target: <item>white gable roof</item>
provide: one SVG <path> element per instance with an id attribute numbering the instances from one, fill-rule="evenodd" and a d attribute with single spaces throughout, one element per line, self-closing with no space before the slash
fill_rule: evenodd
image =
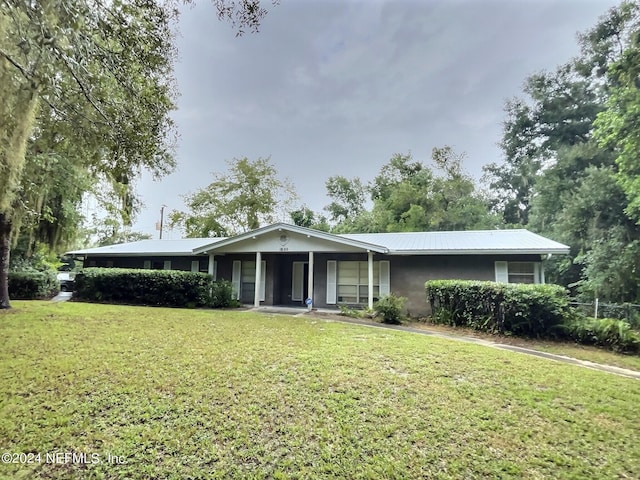
<path id="1" fill-rule="evenodd" d="M 205 245 L 209 245 L 223 240 L 227 237 L 222 237 L 218 238 L 192 238 L 172 240 L 143 240 L 126 243 L 67 252 L 67 255 L 72 255 L 81 256 L 85 255 L 106 256 L 137 256 L 154 255 L 189 256 L 193 255 L 193 250 Z"/>
<path id="2" fill-rule="evenodd" d="M 452 232 L 410 232 L 386 233 L 344 234 L 340 236 L 350 239 L 377 244 L 386 247 L 390 254 L 485 254 L 497 253 L 546 254 L 550 253 L 563 254 L 569 254 L 569 247 L 524 229 L 505 230 L 464 231 Z"/>
<path id="3" fill-rule="evenodd" d="M 389 233 L 334 234 L 283 223 L 277 223 L 232 237 L 186 239 L 176 240 L 143 240 L 135 242 L 67 252 L 67 254 L 79 256 L 93 255 L 98 256 L 143 256 L 147 255 L 184 256 L 220 252 L 248 251 L 252 248 L 264 249 L 269 241 L 277 247 L 270 246 L 268 251 L 303 251 L 306 245 L 310 250 L 343 252 L 350 251 L 369 251 L 394 255 L 457 255 L 480 254 L 568 254 L 570 247 L 523 229 L 446 232 L 413 232 Z M 280 233 L 295 234 L 288 237 L 288 243 L 279 243 Z M 296 248 L 288 249 L 295 244 Z"/>

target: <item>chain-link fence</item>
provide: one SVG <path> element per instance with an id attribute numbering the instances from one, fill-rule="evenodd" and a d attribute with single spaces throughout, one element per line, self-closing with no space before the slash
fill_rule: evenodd
<path id="1" fill-rule="evenodd" d="M 597 300 L 592 302 L 586 302 L 576 299 L 572 299 L 571 305 L 587 316 L 599 318 L 611 318 L 625 320 L 634 328 L 640 328 L 640 305 L 636 304 L 626 303 L 620 304 L 602 303 Z"/>

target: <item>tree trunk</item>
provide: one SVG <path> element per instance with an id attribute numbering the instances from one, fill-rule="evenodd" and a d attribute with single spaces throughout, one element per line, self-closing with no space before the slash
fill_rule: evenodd
<path id="1" fill-rule="evenodd" d="M 9 220 L 5 214 L 0 214 L 0 309 L 6 309 L 11 308 L 8 289 L 8 278 L 10 254 L 11 224 Z"/>

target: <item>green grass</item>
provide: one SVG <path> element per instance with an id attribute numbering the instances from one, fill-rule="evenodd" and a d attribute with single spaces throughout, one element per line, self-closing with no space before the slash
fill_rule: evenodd
<path id="1" fill-rule="evenodd" d="M 257 315 L 249 312 L 207 311 L 41 302 L 14 302 L 15 310 L 0 313 L 0 436 L 2 452 L 42 453 L 41 464 L 0 464 L 0 478 L 106 479 L 305 478 L 402 479 L 443 478 L 639 478 L 640 472 L 639 382 L 619 376 L 484 347 L 420 335 L 296 317 Z M 45 452 L 74 452 L 100 455 L 100 464 L 44 463 Z M 107 464 L 106 454 L 123 457 L 127 464 Z"/>
<path id="2" fill-rule="evenodd" d="M 469 328 L 457 327 L 420 322 L 410 322 L 405 325 L 417 329 L 433 331 L 451 335 L 475 337 L 498 343 L 507 343 L 545 352 L 566 356 L 582 360 L 634 370 L 640 372 L 640 356 L 636 355 L 619 353 L 600 347 L 558 341 L 529 339 L 525 338 L 501 336 L 477 331 Z"/>
<path id="3" fill-rule="evenodd" d="M 557 342 L 540 342 L 531 347 L 541 351 L 572 357 L 577 359 L 584 360 L 607 365 L 611 365 L 636 371 L 640 371 L 640 356 L 636 355 L 628 355 L 609 351 L 603 348 L 574 344 L 565 344 Z"/>

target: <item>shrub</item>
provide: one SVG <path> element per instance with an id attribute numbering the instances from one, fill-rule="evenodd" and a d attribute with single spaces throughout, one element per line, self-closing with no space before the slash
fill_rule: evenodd
<path id="1" fill-rule="evenodd" d="M 232 302 L 231 295 L 231 285 L 227 282 L 214 282 L 210 276 L 204 273 L 199 273 L 182 271 L 88 268 L 76 275 L 75 284 L 76 288 L 75 297 L 82 300 L 112 303 L 138 304 L 160 306 L 193 307 L 211 306 L 216 307 L 230 306 Z"/>
<path id="2" fill-rule="evenodd" d="M 406 297 L 400 297 L 393 294 L 389 294 L 380 298 L 378 301 L 374 303 L 374 309 L 378 314 L 382 315 L 383 323 L 392 324 L 397 324 L 401 323 L 403 313 L 404 305 L 406 301 Z"/>
<path id="3" fill-rule="evenodd" d="M 640 332 L 635 331 L 631 328 L 630 324 L 625 321 L 617 319 L 605 318 L 597 319 L 589 317 L 584 317 L 575 320 L 570 324 L 568 329 L 572 339 L 579 343 L 606 347 L 612 350 L 620 352 L 636 353 L 640 351 Z"/>
<path id="4" fill-rule="evenodd" d="M 463 326 L 492 333 L 509 334 L 530 337 L 550 337 L 561 338 L 566 336 L 565 324 L 575 316 L 569 305 L 569 298 L 565 289 L 556 285 L 503 284 L 504 283 L 455 280 L 438 280 L 426 282 L 427 298 L 431 306 L 433 322 L 457 326 Z"/>
<path id="5" fill-rule="evenodd" d="M 232 283 L 225 280 L 221 280 L 217 281 L 212 281 L 210 289 L 210 297 L 207 305 L 214 308 L 220 308 L 235 307 L 239 305 L 238 301 L 232 298 Z"/>
<path id="6" fill-rule="evenodd" d="M 59 291 L 59 284 L 57 280 L 56 273 L 52 271 L 39 272 L 35 271 L 29 271 L 25 272 L 9 272 L 8 277 L 8 286 L 10 298 L 18 300 L 41 299 L 50 298 L 56 295 Z"/>

